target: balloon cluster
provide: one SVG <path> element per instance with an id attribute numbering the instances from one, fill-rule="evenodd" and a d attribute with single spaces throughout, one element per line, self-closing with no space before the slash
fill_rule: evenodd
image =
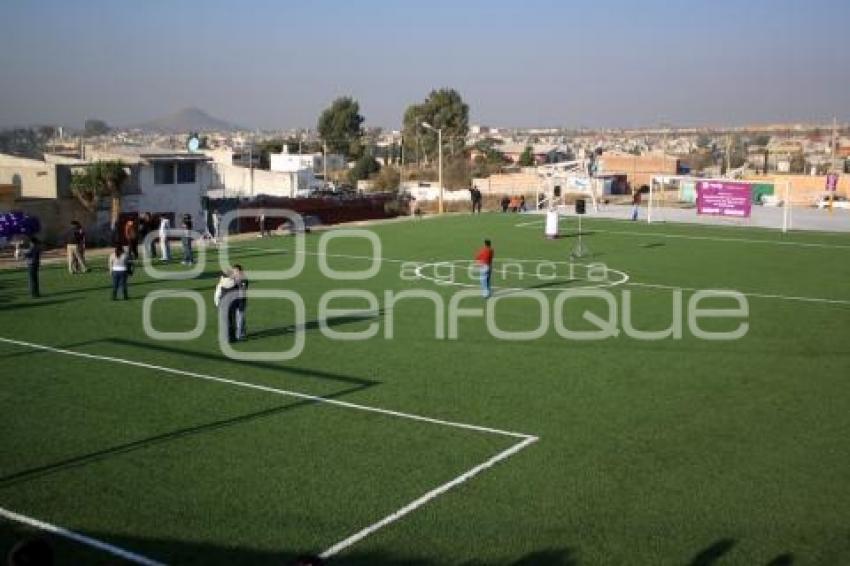
<path id="1" fill-rule="evenodd" d="M 40 231 L 40 223 L 37 217 L 29 216 L 19 211 L 14 211 L 0 214 L 0 237 L 9 238 L 22 235 L 29 236 L 36 234 Z"/>

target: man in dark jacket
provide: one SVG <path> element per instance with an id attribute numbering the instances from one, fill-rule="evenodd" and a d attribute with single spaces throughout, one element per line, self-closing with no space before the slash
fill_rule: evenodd
<path id="1" fill-rule="evenodd" d="M 41 253 L 41 242 L 37 237 L 33 236 L 30 241 L 30 244 L 24 255 L 27 267 L 29 290 L 32 298 L 36 298 L 40 297 L 39 279 L 39 273 Z"/>

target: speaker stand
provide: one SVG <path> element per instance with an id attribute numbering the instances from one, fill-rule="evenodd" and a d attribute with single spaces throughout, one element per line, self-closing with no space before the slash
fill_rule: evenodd
<path id="1" fill-rule="evenodd" d="M 583 240 L 582 223 L 582 215 L 579 214 L 578 217 L 579 226 L 578 231 L 578 239 L 571 252 L 570 256 L 574 258 L 583 258 L 592 255 L 588 247 L 584 244 Z"/>

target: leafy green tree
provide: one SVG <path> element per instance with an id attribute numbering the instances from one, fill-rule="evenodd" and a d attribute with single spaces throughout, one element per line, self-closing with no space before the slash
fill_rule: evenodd
<path id="1" fill-rule="evenodd" d="M 535 165 L 535 157 L 533 153 L 533 148 L 530 146 L 526 146 L 519 158 L 519 165 L 525 167 L 530 167 Z"/>
<path id="2" fill-rule="evenodd" d="M 109 133 L 110 128 L 106 122 L 102 120 L 89 118 L 84 122 L 84 136 L 89 137 L 103 135 Z"/>
<path id="3" fill-rule="evenodd" d="M 437 157 L 438 133 L 423 127 L 421 123 L 425 122 L 442 131 L 443 147 L 444 154 L 451 156 L 458 155 L 464 151 L 466 137 L 468 133 L 469 107 L 455 89 L 439 89 L 431 92 L 426 100 L 419 104 L 413 104 L 406 109 L 403 119 L 403 134 L 405 142 L 405 151 L 416 154 L 421 148 L 432 162 Z"/>
<path id="4" fill-rule="evenodd" d="M 110 228 L 115 231 L 121 208 L 121 199 L 124 184 L 129 177 L 125 164 L 120 161 L 98 161 L 73 174 L 71 180 L 71 189 L 72 193 L 88 212 L 95 212 L 99 201 L 103 198 L 110 198 Z"/>
<path id="5" fill-rule="evenodd" d="M 359 112 L 359 103 L 351 97 L 340 97 L 333 101 L 330 107 L 324 110 L 318 119 L 318 133 L 327 146 L 330 152 L 344 154 L 347 159 L 356 158 L 362 155 L 362 144 L 360 140 L 363 134 L 364 117 Z"/>
<path id="6" fill-rule="evenodd" d="M 373 179 L 375 189 L 381 191 L 397 191 L 400 185 L 401 177 L 398 168 L 391 166 L 383 166 Z"/>
<path id="7" fill-rule="evenodd" d="M 377 173 L 380 169 L 380 165 L 372 156 L 364 155 L 358 159 L 354 166 L 349 171 L 349 180 L 352 184 L 356 184 L 358 180 L 368 179 L 372 174 Z"/>
<path id="8" fill-rule="evenodd" d="M 791 158 L 789 166 L 790 168 L 790 172 L 794 174 L 802 174 L 806 172 L 806 162 L 805 158 L 802 153 L 797 152 Z"/>
<path id="9" fill-rule="evenodd" d="M 451 157 L 444 162 L 443 182 L 446 188 L 452 190 L 466 189 L 470 187 L 472 183 L 472 171 L 470 167 L 469 161 L 462 155 Z"/>
<path id="10" fill-rule="evenodd" d="M 17 156 L 37 159 L 41 159 L 45 150 L 48 139 L 47 131 L 43 129 L 23 128 L 14 128 L 0 131 L 0 153 L 4 153 Z"/>
<path id="11" fill-rule="evenodd" d="M 771 139 L 769 135 L 762 134 L 755 136 L 752 140 L 752 145 L 761 146 L 767 146 Z"/>

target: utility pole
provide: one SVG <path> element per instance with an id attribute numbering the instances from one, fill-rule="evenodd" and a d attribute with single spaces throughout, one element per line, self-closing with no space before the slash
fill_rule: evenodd
<path id="1" fill-rule="evenodd" d="M 727 134 L 726 139 L 726 165 L 725 172 L 726 176 L 728 176 L 731 168 L 731 135 Z"/>
<path id="2" fill-rule="evenodd" d="M 831 142 L 831 155 L 830 172 L 833 174 L 837 174 L 835 163 L 836 163 L 837 127 L 837 120 L 834 115 Z M 830 197 L 829 210 L 832 215 L 835 191 L 834 189 L 829 192 Z M 837 179 L 836 181 L 836 190 L 837 188 Z"/>
<path id="3" fill-rule="evenodd" d="M 837 119 L 835 116 L 833 119 L 833 123 L 831 141 L 831 158 L 830 171 L 834 173 L 837 172 L 835 164 L 836 160 L 837 133 Z"/>
<path id="4" fill-rule="evenodd" d="M 400 149 L 401 153 L 400 158 L 401 158 L 400 165 L 400 185 L 403 184 L 404 164 L 404 139 L 403 134 L 400 137 Z"/>
<path id="5" fill-rule="evenodd" d="M 323 139 L 323 182 L 326 188 L 328 184 L 327 169 L 327 160 L 328 154 L 327 143 Z"/>

